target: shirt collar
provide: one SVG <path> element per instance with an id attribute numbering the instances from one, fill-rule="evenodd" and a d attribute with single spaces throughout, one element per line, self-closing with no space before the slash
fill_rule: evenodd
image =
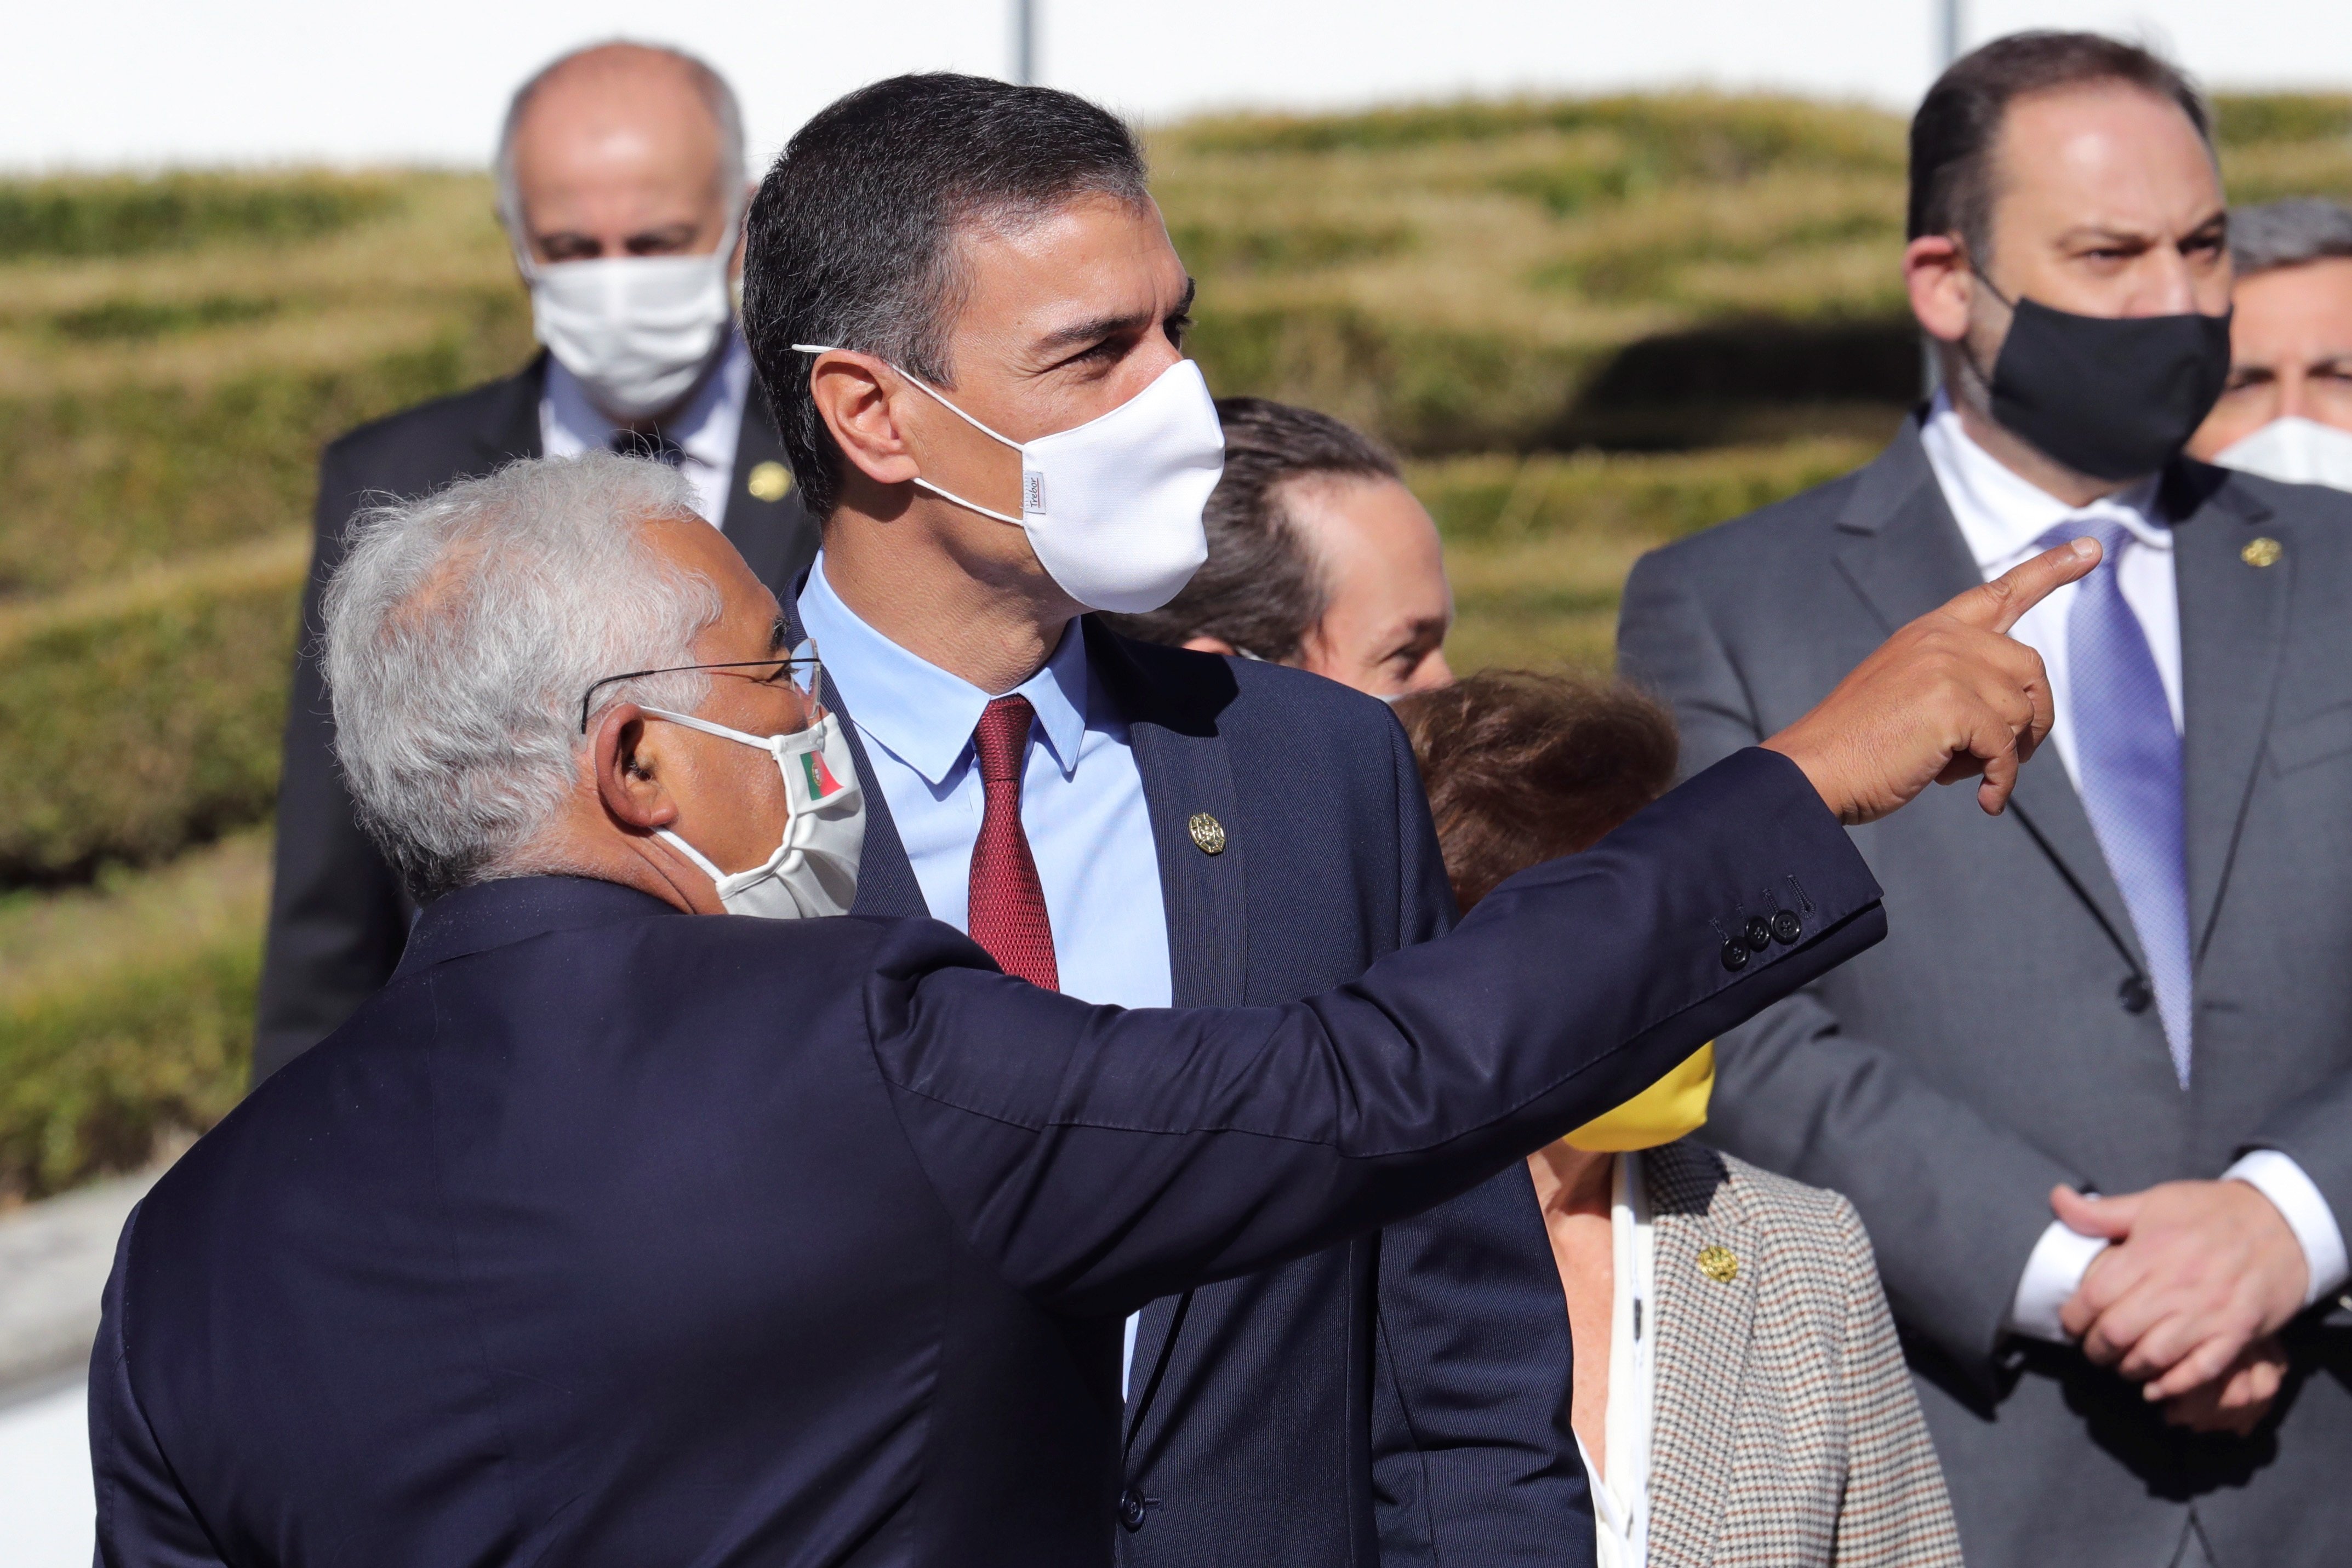
<path id="1" fill-rule="evenodd" d="M 801 621 L 861 735 L 879 743 L 938 789 L 971 748 L 973 733 L 992 695 L 905 650 L 863 621 L 829 586 L 821 551 L 796 603 Z M 1045 739 L 1066 779 L 1074 774 L 1085 729 L 1089 672 L 1084 632 L 1074 617 L 1047 663 L 1013 691 L 1031 701 Z"/>
<path id="2" fill-rule="evenodd" d="M 730 466 L 752 369 L 740 331 L 730 329 L 719 363 L 677 415 L 659 426 L 661 433 L 696 461 L 710 467 Z M 595 407 L 581 380 L 551 353 L 548 361 L 543 395 L 551 434 L 550 455 L 571 455 L 582 451 L 608 449 L 617 425 Z"/>
<path id="3" fill-rule="evenodd" d="M 1980 570 L 1989 572 L 2025 558 L 2042 533 L 2073 517 L 2112 519 L 2125 527 L 2140 545 L 2169 551 L 2172 535 L 2157 510 L 2160 477 L 2152 476 L 2114 494 L 2081 506 L 2071 505 L 2022 477 L 1977 444 L 1967 433 L 1945 390 L 1937 392 L 1919 436 L 1946 499 Z"/>

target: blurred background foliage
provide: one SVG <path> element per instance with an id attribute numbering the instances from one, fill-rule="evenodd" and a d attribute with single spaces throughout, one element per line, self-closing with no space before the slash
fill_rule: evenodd
<path id="1" fill-rule="evenodd" d="M 223 1114 L 244 1086 L 282 709 L 319 446 L 360 422 L 511 370 L 531 352 L 527 310 L 481 175 L 290 172 L 0 181 L 0 1203 L 141 1162 Z M 1214 389 L 1304 402 L 1359 422 L 1395 446 L 1445 533 L 1462 612 L 1455 664 L 1608 664 L 1619 584 L 1643 549 L 1834 476 L 1868 458 L 1917 392 L 1920 359 L 1898 285 L 1905 149 L 1902 120 L 1869 110 L 1759 97 L 1674 95 L 1422 105 L 1339 116 L 1223 115 L 1153 131 L 1154 182 L 1177 245 L 1202 283 L 1194 349 Z M 2352 193 L 2352 97 L 2224 98 L 2219 125 L 2232 197 Z"/>

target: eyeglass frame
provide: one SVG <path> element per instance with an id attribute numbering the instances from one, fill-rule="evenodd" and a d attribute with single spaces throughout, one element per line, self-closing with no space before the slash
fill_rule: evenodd
<path id="1" fill-rule="evenodd" d="M 821 693 L 824 668 L 813 640 L 804 640 L 793 653 L 761 660 L 698 664 L 637 671 L 604 677 L 592 684 L 583 694 L 579 733 L 584 737 L 588 732 L 588 722 L 595 693 L 607 685 L 671 674 L 700 672 L 720 672 L 806 664 L 813 672 L 809 684 L 802 688 L 815 706 L 809 723 L 813 725 L 822 718 L 824 711 Z"/>

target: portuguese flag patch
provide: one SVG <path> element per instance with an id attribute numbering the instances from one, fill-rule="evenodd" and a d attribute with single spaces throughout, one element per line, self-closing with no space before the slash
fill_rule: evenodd
<path id="1" fill-rule="evenodd" d="M 829 770 L 820 752 L 802 752 L 800 758 L 805 776 L 809 795 L 813 801 L 821 801 L 840 791 L 844 787 Z"/>

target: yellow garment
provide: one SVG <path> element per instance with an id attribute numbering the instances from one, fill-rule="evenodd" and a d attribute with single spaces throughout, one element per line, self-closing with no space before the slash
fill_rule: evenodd
<path id="1" fill-rule="evenodd" d="M 1708 1042 L 1637 1096 L 1569 1133 L 1564 1141 L 1571 1146 L 1587 1152 L 1624 1153 L 1661 1146 L 1695 1132 L 1706 1123 L 1715 1076 L 1714 1044 Z"/>

